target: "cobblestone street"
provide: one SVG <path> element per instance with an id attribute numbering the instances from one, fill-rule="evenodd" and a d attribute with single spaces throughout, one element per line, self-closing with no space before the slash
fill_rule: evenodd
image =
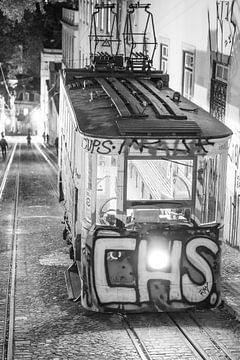
<path id="1" fill-rule="evenodd" d="M 85 311 L 79 304 L 68 300 L 64 272 L 71 263 L 68 247 L 62 237 L 64 225 L 61 223 L 64 212 L 63 206 L 59 204 L 53 184 L 56 180 L 56 175 L 46 162 L 42 159 L 35 148 L 23 155 L 21 164 L 20 195 L 18 214 L 17 241 L 17 279 L 16 283 L 15 340 L 14 360 L 32 359 L 41 360 L 112 360 L 116 359 L 138 360 L 139 356 L 134 348 L 131 340 L 124 328 L 118 315 L 101 314 Z M 197 317 L 207 324 L 227 346 L 231 348 L 237 359 L 240 359 L 239 352 L 240 326 L 233 316 L 227 313 L 228 309 L 237 317 L 238 300 L 239 268 L 240 252 L 224 244 L 222 248 L 223 252 L 222 272 L 223 292 L 226 310 L 215 310 L 208 312 L 198 312 Z M 163 357 L 156 357 L 156 359 L 179 359 L 188 358 L 188 351 L 179 338 L 171 335 L 174 330 L 163 314 L 150 315 L 136 316 L 132 319 L 142 335 L 147 331 L 151 335 L 151 345 L 155 352 L 164 351 L 170 354 Z M 10 215 L 3 210 L 12 208 L 7 206 L 12 192 L 9 182 L 1 203 L 1 229 L 5 229 L 5 237 L 9 232 Z M 165 339 L 160 346 L 160 338 Z M 165 325 L 159 327 L 159 321 Z"/>

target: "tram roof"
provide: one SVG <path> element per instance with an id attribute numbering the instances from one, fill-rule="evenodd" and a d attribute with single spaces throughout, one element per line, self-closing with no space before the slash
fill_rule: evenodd
<path id="1" fill-rule="evenodd" d="M 157 73 L 153 73 L 149 75 L 143 74 L 138 74 L 124 71 L 120 72 L 99 72 L 83 69 L 65 69 L 63 73 L 64 83 L 76 115 L 80 131 L 89 136 L 109 138 L 137 137 L 142 138 L 179 138 L 183 139 L 200 138 L 208 139 L 223 138 L 231 135 L 232 131 L 228 127 L 197 105 L 180 96 L 180 101 L 173 101 L 174 91 L 165 86 L 168 82 L 165 75 Z M 160 89 L 156 86 L 159 79 L 163 85 Z"/>

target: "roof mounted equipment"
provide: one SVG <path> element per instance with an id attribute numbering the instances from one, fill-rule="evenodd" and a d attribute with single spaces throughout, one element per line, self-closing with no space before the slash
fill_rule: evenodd
<path id="1" fill-rule="evenodd" d="M 129 7 L 126 19 L 123 36 L 124 40 L 124 50 L 125 60 L 127 64 L 127 69 L 134 71 L 150 71 L 153 63 L 153 58 L 156 50 L 157 44 L 154 25 L 153 14 L 149 10 L 150 4 L 142 4 L 141 5 L 139 1 L 134 4 L 130 4 Z M 137 31 L 133 31 L 133 27 L 137 26 L 134 24 L 135 12 L 137 10 L 139 11 L 144 10 L 143 17 L 141 13 L 141 18 L 145 19 L 145 26 L 142 32 L 137 28 Z"/>
<path id="2" fill-rule="evenodd" d="M 92 15 L 89 38 L 90 42 L 90 57 L 91 63 L 95 69 L 99 70 L 103 69 L 106 70 L 110 68 L 119 67 L 123 67 L 123 56 L 118 55 L 119 51 L 120 41 L 118 21 L 117 13 L 114 12 L 115 4 L 107 3 L 106 5 L 103 1 L 95 5 L 95 10 Z M 104 18 L 108 20 L 103 23 Z"/>

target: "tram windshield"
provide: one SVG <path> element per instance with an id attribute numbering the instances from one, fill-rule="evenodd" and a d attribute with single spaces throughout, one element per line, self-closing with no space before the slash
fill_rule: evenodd
<path id="1" fill-rule="evenodd" d="M 125 191 L 127 201 L 155 201 L 169 201 L 180 200 L 187 201 L 192 200 L 193 166 L 193 159 L 189 159 L 173 158 L 167 159 L 135 157 L 129 157 L 127 161 L 127 173 L 123 174 L 120 170 L 120 159 L 118 155 L 109 155 L 97 154 L 97 184 L 96 211 L 96 221 L 102 223 L 109 222 L 108 218 L 116 216 L 117 212 L 117 198 L 119 195 L 119 189 L 123 191 L 122 197 Z M 143 209 L 138 213 L 135 207 L 134 219 L 144 217 L 145 221 L 151 214 L 151 220 L 153 216 L 153 209 L 149 210 L 145 209 L 143 214 Z M 164 213 L 164 209 L 158 210 L 157 219 L 168 217 L 170 211 L 171 215 L 176 213 L 176 218 L 179 219 L 179 211 L 171 210 L 168 208 Z M 122 169 L 125 169 L 122 163 Z"/>
<path id="2" fill-rule="evenodd" d="M 193 159 L 145 159 L 141 158 L 129 158 L 127 165 L 127 200 L 133 201 L 158 200 L 191 200 L 192 196 L 193 170 Z"/>

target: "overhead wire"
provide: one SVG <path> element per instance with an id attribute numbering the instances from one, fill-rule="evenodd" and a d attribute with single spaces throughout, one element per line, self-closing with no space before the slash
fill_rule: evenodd
<path id="1" fill-rule="evenodd" d="M 2 64 L 0 61 L 0 66 L 1 72 L 3 79 L 4 84 L 7 92 L 10 98 L 11 96 L 11 95 L 6 81 L 2 66 Z"/>

